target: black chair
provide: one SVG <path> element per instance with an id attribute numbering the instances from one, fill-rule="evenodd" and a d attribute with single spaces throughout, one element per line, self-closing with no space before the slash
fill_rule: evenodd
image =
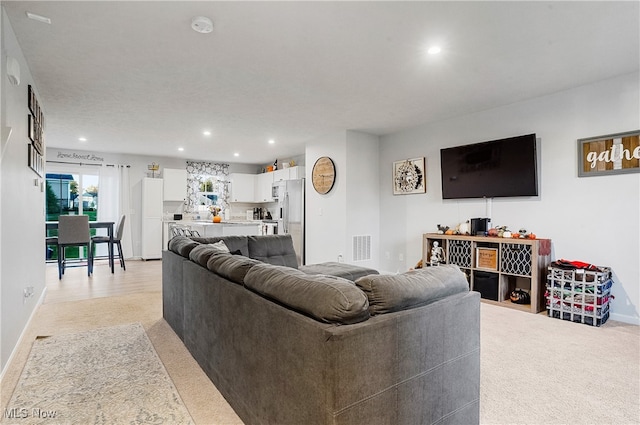
<path id="1" fill-rule="evenodd" d="M 65 249 L 71 246 L 75 246 L 79 247 L 86 246 L 88 257 L 86 261 L 88 276 L 91 276 L 93 269 L 93 259 L 91 249 L 91 240 L 89 224 L 89 217 L 85 215 L 64 215 L 59 217 L 58 228 L 58 239 L 57 243 L 58 249 L 58 263 L 59 279 L 61 279 L 67 265 L 67 261 L 65 253 Z"/>
<path id="2" fill-rule="evenodd" d="M 114 247 L 117 246 L 118 250 L 117 258 L 119 259 L 121 268 L 126 269 L 121 243 L 124 227 L 126 215 L 122 215 L 117 226 L 113 240 Z M 92 237 L 92 251 L 96 244 L 105 243 L 109 243 L 111 239 L 107 236 L 100 236 L 102 235 Z M 115 251 L 114 253 L 114 259 L 116 258 Z"/>

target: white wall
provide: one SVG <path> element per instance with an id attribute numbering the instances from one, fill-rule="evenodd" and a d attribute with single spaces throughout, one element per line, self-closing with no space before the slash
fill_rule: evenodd
<path id="1" fill-rule="evenodd" d="M 635 73 L 609 80 L 491 110 L 412 128 L 381 139 L 380 166 L 381 243 L 382 249 L 380 268 L 384 270 L 405 270 L 421 258 L 421 234 L 436 231 L 436 224 L 455 226 L 469 218 L 486 216 L 487 206 L 484 200 L 442 200 L 439 155 L 440 148 L 467 144 L 535 132 L 542 142 L 539 169 L 541 177 L 540 196 L 533 198 L 495 198 L 491 208 L 493 225 L 507 225 L 512 229 L 524 228 L 542 237 L 552 239 L 553 247 L 552 257 L 584 261 L 612 268 L 615 276 L 611 319 L 640 324 L 640 241 L 640 174 L 577 178 L 577 139 L 640 129 L 640 98 L 639 75 Z M 393 161 L 418 156 L 426 156 L 427 194 L 392 196 L 390 172 Z M 398 254 L 405 254 L 406 262 L 398 261 Z M 390 252 L 390 260 L 386 259 L 385 252 Z"/>
<path id="2" fill-rule="evenodd" d="M 28 167 L 27 157 L 28 135 L 27 123 L 28 109 L 27 96 L 29 83 L 37 91 L 23 55 L 3 8 L 2 11 L 1 45 L 2 57 L 0 69 L 2 108 L 0 112 L 2 127 L 0 169 L 0 304 L 0 367 L 3 371 L 24 329 L 36 307 L 44 291 L 45 252 L 44 239 L 44 193 L 39 185 L 42 180 Z M 8 84 L 6 72 L 6 55 L 18 59 L 21 69 L 21 81 L 19 87 Z M 29 286 L 34 287 L 34 295 L 26 300 L 23 296 L 23 289 Z M 12 127 L 11 137 L 6 141 L 7 132 L 4 127 Z M 46 120 L 46 105 L 41 105 Z"/>
<path id="3" fill-rule="evenodd" d="M 374 267 L 378 264 L 379 218 L 379 197 L 378 178 L 379 142 L 378 137 L 355 131 L 341 131 L 307 142 L 306 147 L 306 263 L 310 264 L 331 261 L 338 261 L 340 256 L 342 260 L 348 263 L 354 263 L 352 252 L 352 237 L 358 235 L 370 235 L 372 242 L 372 259 L 355 263 L 365 267 Z M 329 156 L 336 166 L 336 177 L 334 186 L 328 194 L 322 195 L 317 193 L 313 187 L 311 176 L 314 163 L 322 156 Z"/>
<path id="4" fill-rule="evenodd" d="M 341 131 L 318 138 L 307 142 L 305 154 L 306 164 L 305 171 L 306 175 L 305 188 L 306 205 L 305 218 L 305 255 L 307 264 L 311 264 L 338 260 L 339 255 L 345 255 L 347 248 L 345 240 L 346 230 L 346 197 L 347 191 L 346 182 L 347 156 L 345 131 Z M 333 161 L 336 168 L 336 176 L 334 186 L 330 192 L 324 195 L 318 194 L 313 188 L 311 174 L 313 166 L 318 158 L 328 155 Z"/>
<path id="5" fill-rule="evenodd" d="M 346 224 L 345 245 L 348 249 L 345 253 L 345 261 L 365 267 L 376 268 L 379 262 L 380 190 L 378 182 L 380 171 L 375 165 L 379 163 L 379 137 L 356 131 L 347 131 L 346 138 L 348 166 L 346 170 L 347 177 L 346 182 L 347 191 L 346 196 Z M 357 262 L 353 262 L 353 246 L 352 241 L 353 237 L 361 235 L 371 235 L 371 259 Z M 354 164 L 361 165 L 369 164 L 375 166 L 353 166 Z"/>

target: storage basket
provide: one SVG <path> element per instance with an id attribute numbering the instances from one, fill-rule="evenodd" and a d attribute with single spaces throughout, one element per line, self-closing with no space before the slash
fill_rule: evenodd
<path id="1" fill-rule="evenodd" d="M 502 272 L 505 273 L 527 276 L 531 276 L 532 254 L 532 245 L 512 243 L 514 244 L 502 244 L 501 259 Z"/>
<path id="2" fill-rule="evenodd" d="M 546 305 L 548 316 L 565 320 L 587 324 L 593 326 L 599 326 L 605 323 L 609 316 L 609 305 L 611 298 L 610 292 L 612 284 L 611 275 L 611 269 L 607 267 L 599 267 L 599 271 L 592 271 L 579 269 L 569 270 L 553 267 L 549 267 L 549 272 L 547 278 Z"/>
<path id="3" fill-rule="evenodd" d="M 471 267 L 471 251 L 472 253 L 471 245 L 471 241 L 465 240 L 448 240 L 448 255 L 447 262 L 451 264 L 455 264 L 460 267 L 469 268 Z"/>

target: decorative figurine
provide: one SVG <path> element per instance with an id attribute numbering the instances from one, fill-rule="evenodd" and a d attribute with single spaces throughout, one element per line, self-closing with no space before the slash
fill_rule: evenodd
<path id="1" fill-rule="evenodd" d="M 448 226 L 443 226 L 439 224 L 437 224 L 438 231 L 436 232 L 439 234 L 445 234 L 449 228 Z"/>
<path id="2" fill-rule="evenodd" d="M 434 241 L 432 245 L 430 261 L 430 265 L 432 266 L 436 266 L 440 264 L 445 262 L 444 250 L 441 246 L 440 248 L 438 241 Z"/>
<path id="3" fill-rule="evenodd" d="M 462 223 L 459 224 L 458 229 L 458 233 L 462 235 L 469 235 L 470 233 L 470 223 L 468 219 L 466 222 Z"/>

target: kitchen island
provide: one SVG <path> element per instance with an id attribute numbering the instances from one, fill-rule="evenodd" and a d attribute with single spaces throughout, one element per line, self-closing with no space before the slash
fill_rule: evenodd
<path id="1" fill-rule="evenodd" d="M 202 221 L 194 220 L 190 222 L 184 222 L 183 224 L 188 223 L 192 231 L 194 230 L 199 232 L 202 237 L 209 237 L 242 235 L 257 235 L 261 234 L 262 221 L 237 221 L 231 220 L 218 223 L 214 223 L 210 221 Z"/>
<path id="2" fill-rule="evenodd" d="M 193 231 L 197 231 L 201 237 L 210 237 L 231 236 L 238 235 L 242 236 L 249 235 L 258 235 L 262 234 L 263 221 L 257 220 L 253 221 L 233 220 L 223 221 L 219 223 L 214 223 L 208 220 L 164 220 L 163 233 L 163 247 L 166 247 L 171 236 L 173 227 L 177 227 Z"/>

